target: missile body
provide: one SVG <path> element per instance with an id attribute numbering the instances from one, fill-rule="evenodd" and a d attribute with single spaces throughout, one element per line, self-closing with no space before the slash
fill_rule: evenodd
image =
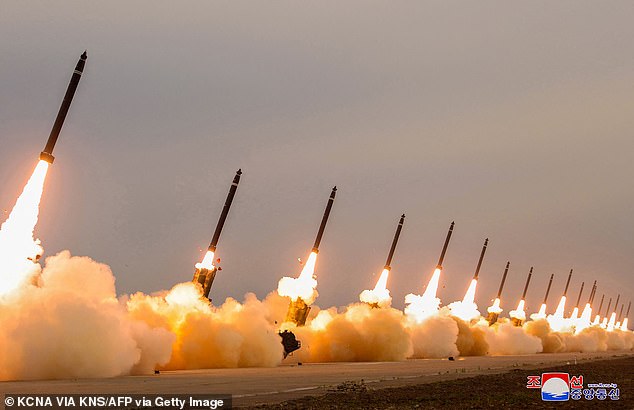
<path id="1" fill-rule="evenodd" d="M 313 246 L 312 252 L 318 253 L 320 244 L 331 210 L 335 197 L 337 189 L 335 185 L 332 190 L 324 213 L 318 233 Z"/>
<path id="2" fill-rule="evenodd" d="M 73 98 L 83 71 L 87 57 L 87 53 L 84 52 L 77 63 L 58 113 L 54 124 L 44 149 L 40 155 L 40 159 L 52 164 L 54 160 L 53 151 Z"/>
<path id="3" fill-rule="evenodd" d="M 604 300 L 604 296 L 606 295 L 603 294 L 601 299 L 599 309 L 597 311 L 597 315 L 601 315 L 600 314 L 603 304 Z"/>
<path id="4" fill-rule="evenodd" d="M 614 311 L 613 311 L 615 314 L 618 307 L 618 305 L 620 298 L 620 293 L 619 295 L 618 293 L 616 302 L 614 306 Z"/>
<path id="5" fill-rule="evenodd" d="M 437 267 L 438 269 L 442 269 L 442 266 L 444 259 L 449 243 L 455 224 L 455 222 L 452 222 L 448 231 L 445 242 L 443 246 L 439 260 Z"/>
<path id="6" fill-rule="evenodd" d="M 488 238 L 486 238 L 479 259 L 473 279 L 477 280 L 478 278 L 479 273 L 483 260 L 488 244 Z"/>
<path id="7" fill-rule="evenodd" d="M 592 287 L 589 297 L 588 302 L 586 303 L 590 304 L 592 303 L 594 296 L 594 295 L 596 291 L 596 285 L 597 281 L 595 280 Z"/>
<path id="8" fill-rule="evenodd" d="M 608 303 L 605 317 L 607 318 L 609 314 L 612 301 L 612 298 L 610 298 Z"/>
<path id="9" fill-rule="evenodd" d="M 505 268 L 501 282 L 498 292 L 497 296 L 498 300 L 501 296 L 501 295 L 509 269 L 510 265 L 510 261 L 508 261 Z"/>
<path id="10" fill-rule="evenodd" d="M 617 321 L 620 322 L 622 317 L 624 306 L 624 302 L 622 305 L 621 303 L 621 308 L 619 313 Z"/>
<path id="11" fill-rule="evenodd" d="M 391 262 L 398 242 L 399 238 L 404 222 L 405 214 L 402 214 L 395 233 L 391 246 L 386 262 L 384 269 L 390 270 L 391 268 Z"/>
<path id="12" fill-rule="evenodd" d="M 573 269 L 571 269 L 567 280 L 563 296 L 567 296 L 567 293 L 571 279 L 573 271 Z"/>
<path id="13" fill-rule="evenodd" d="M 546 292 L 543 303 L 544 305 L 545 303 L 546 305 L 549 294 L 549 290 L 550 291 L 554 276 L 554 274 L 551 274 L 551 276 Z"/>
<path id="14" fill-rule="evenodd" d="M 220 235 L 225 223 L 227 217 L 239 183 L 242 173 L 241 169 L 239 169 L 234 177 L 233 181 L 228 194 L 220 216 L 219 220 L 217 224 L 210 244 L 208 249 L 213 252 L 215 252 L 219 239 Z"/>
<path id="15" fill-rule="evenodd" d="M 528 275 L 524 290 L 522 296 L 522 300 L 525 300 L 526 295 L 529 284 L 532 276 L 533 268 L 534 267 L 531 267 Z"/>
<path id="16" fill-rule="evenodd" d="M 578 307 L 579 307 L 579 305 L 583 290 L 585 282 L 582 282 L 578 298 L 575 306 Z"/>
<path id="17" fill-rule="evenodd" d="M 210 244 L 208 248 L 208 252 L 215 253 L 221 232 L 223 228 L 238 186 L 242 172 L 240 168 L 235 175 L 224 205 Z M 205 266 L 207 267 L 197 267 L 193 279 L 193 283 L 199 283 L 202 287 L 204 297 L 209 298 L 209 293 L 217 272 L 217 268 L 215 267 Z"/>
<path id="18" fill-rule="evenodd" d="M 630 317 L 629 316 L 631 305 L 631 300 L 628 304 L 628 308 L 626 313 L 626 317 Z"/>

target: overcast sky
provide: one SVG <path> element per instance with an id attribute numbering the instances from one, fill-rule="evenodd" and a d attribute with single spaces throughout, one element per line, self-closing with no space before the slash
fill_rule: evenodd
<path id="1" fill-rule="evenodd" d="M 555 274 L 549 307 L 553 310 L 571 267 L 576 271 L 571 288 L 575 300 L 581 281 L 586 280 L 585 302 L 592 280 L 598 279 L 598 294 L 629 301 L 634 291 L 634 193 L 631 180 L 634 173 L 634 9 L 632 2 L 560 1 L 507 2 L 401 1 L 133 2 L 3 1 L 0 9 L 0 209 L 10 210 L 43 149 L 78 56 L 87 48 L 89 58 L 55 152 L 56 159 L 47 179 L 36 235 L 42 239 L 47 256 L 68 248 L 74 255 L 86 255 L 112 266 L 119 293 L 158 291 L 189 279 L 209 242 L 236 169 L 245 171 L 218 247 L 222 267 L 210 295 L 217 301 L 254 291 L 261 298 L 276 287 L 280 277 L 299 274 L 298 257 L 305 258 L 311 248 L 332 185 L 340 187 L 322 243 L 317 272 L 320 307 L 356 302 L 362 289 L 372 288 L 384 263 L 400 213 L 408 214 L 388 285 L 399 309 L 407 292 L 422 293 L 436 263 L 450 221 L 457 223 L 446 258 L 439 295 L 444 303 L 463 298 L 486 236 L 491 239 L 476 297 L 482 312 L 495 294 L 507 259 L 512 265 L 502 301 L 505 309 L 518 302 L 530 265 L 536 267 L 527 300 L 529 312 L 538 309 L 551 273 Z"/>

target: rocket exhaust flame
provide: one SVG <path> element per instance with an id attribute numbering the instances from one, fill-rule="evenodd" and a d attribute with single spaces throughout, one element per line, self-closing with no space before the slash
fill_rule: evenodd
<path id="1" fill-rule="evenodd" d="M 33 237 L 35 227 L 38 221 L 40 203 L 48 168 L 50 164 L 44 160 L 40 160 L 18 199 L 9 216 L 0 228 L 0 297 L 9 293 L 27 281 L 39 268 L 37 262 L 43 251 L 38 240 Z"/>
<path id="2" fill-rule="evenodd" d="M 387 281 L 391 268 L 391 264 L 398 241 L 404 223 L 405 213 L 400 218 L 388 255 L 385 266 L 373 290 L 364 290 L 359 296 L 361 301 L 369 304 L 374 307 L 386 307 L 390 306 L 392 298 L 391 298 L 389 290 L 387 288 Z"/>
<path id="3" fill-rule="evenodd" d="M 420 323 L 429 317 L 437 313 L 440 305 L 440 299 L 436 297 L 441 270 L 440 268 L 436 268 L 422 296 L 414 294 L 410 294 L 406 295 L 405 300 L 406 305 L 405 310 L 405 314 L 415 322 Z"/>
<path id="4" fill-rule="evenodd" d="M 547 319 L 551 328 L 556 331 L 564 331 L 568 326 L 568 320 L 564 318 L 566 301 L 566 296 L 564 295 L 561 299 L 554 314 L 547 317 Z"/>
<path id="5" fill-rule="evenodd" d="M 282 296 L 290 297 L 293 302 L 301 298 L 306 303 L 310 304 L 316 299 L 317 295 L 316 287 L 317 283 L 314 274 L 317 257 L 317 253 L 313 252 L 312 251 L 304 265 L 300 274 L 297 278 L 284 277 L 279 281 L 278 288 L 278 293 Z"/>
<path id="6" fill-rule="evenodd" d="M 475 302 L 474 301 L 477 284 L 477 279 L 473 278 L 471 282 L 469 287 L 462 301 L 454 302 L 449 305 L 450 310 L 452 315 L 457 317 L 461 319 L 466 322 L 468 322 L 479 317 L 480 317 L 480 313 Z"/>
<path id="7" fill-rule="evenodd" d="M 387 282 L 390 270 L 388 268 L 384 268 L 373 290 L 364 290 L 360 295 L 360 299 L 361 301 L 369 304 L 374 307 L 386 307 L 390 306 L 392 298 L 391 298 L 389 290 L 387 288 Z"/>

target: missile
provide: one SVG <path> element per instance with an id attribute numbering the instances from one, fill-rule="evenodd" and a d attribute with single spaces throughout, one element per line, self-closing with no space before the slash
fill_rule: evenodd
<path id="1" fill-rule="evenodd" d="M 486 238 L 479 259 L 476 269 L 473 279 L 477 280 L 478 278 L 479 273 L 483 260 L 488 244 L 488 238 Z"/>
<path id="2" fill-rule="evenodd" d="M 445 242 L 443 246 L 439 260 L 437 267 L 437 269 L 442 269 L 442 265 L 444 260 L 445 254 L 447 250 L 449 243 L 455 224 L 455 222 L 452 222 L 448 231 Z"/>
<path id="3" fill-rule="evenodd" d="M 625 318 L 628 318 L 629 316 L 631 305 L 631 300 L 628 304 L 628 308 L 626 313 Z"/>
<path id="4" fill-rule="evenodd" d="M 604 296 L 606 295 L 602 294 L 602 297 L 600 303 L 599 309 L 597 311 L 597 315 L 600 316 L 600 314 L 603 304 L 604 300 Z"/>
<path id="5" fill-rule="evenodd" d="M 522 300 L 525 300 L 525 298 L 527 291 L 531 278 L 533 270 L 533 267 L 531 267 L 528 275 L 524 290 L 522 296 Z"/>
<path id="6" fill-rule="evenodd" d="M 550 289 L 551 289 L 552 281 L 553 283 L 554 274 L 551 274 L 551 276 L 546 292 L 544 299 L 543 304 L 546 304 Z"/>
<path id="7" fill-rule="evenodd" d="M 573 271 L 573 269 L 571 269 L 567 280 L 563 296 L 567 296 L 567 293 L 571 279 Z"/>
<path id="8" fill-rule="evenodd" d="M 404 222 L 405 216 L 405 214 L 402 214 L 395 233 L 391 246 L 386 262 L 384 269 L 390 270 L 391 268 L 391 263 L 396 247 Z"/>
<path id="9" fill-rule="evenodd" d="M 497 297 L 497 299 L 500 299 L 501 295 L 504 285 L 510 265 L 510 261 L 507 261 L 507 262 L 503 275 L 498 292 Z"/>
<path id="10" fill-rule="evenodd" d="M 616 309 L 618 308 L 618 304 L 620 299 L 620 293 L 619 295 L 618 293 L 616 302 L 614 306 L 614 311 L 612 312 L 616 313 Z"/>
<path id="11" fill-rule="evenodd" d="M 621 320 L 621 319 L 623 312 L 624 306 L 624 302 L 622 305 L 621 303 L 621 308 L 619 313 L 617 321 L 620 322 Z"/>
<path id="12" fill-rule="evenodd" d="M 607 306 L 605 318 L 606 317 L 610 314 L 609 313 L 612 301 L 612 297 L 611 299 L 610 297 L 609 302 Z"/>
<path id="13" fill-rule="evenodd" d="M 318 253 L 320 244 L 331 210 L 336 195 L 337 187 L 335 186 L 332 190 L 324 213 L 318 233 L 313 246 L 312 252 Z"/>
<path id="14" fill-rule="evenodd" d="M 583 290 L 585 282 L 582 282 L 580 289 L 579 295 L 575 306 L 578 307 L 579 307 L 579 305 Z"/>
<path id="15" fill-rule="evenodd" d="M 52 164 L 54 160 L 53 151 L 73 98 L 83 71 L 87 58 L 87 54 L 85 50 L 77 63 L 58 113 L 54 124 L 44 149 L 40 154 L 40 159 Z"/>
<path id="16" fill-rule="evenodd" d="M 587 304 L 591 304 L 594 297 L 594 294 L 596 290 L 596 285 L 597 281 L 595 280 L 592 287 Z"/>
<path id="17" fill-rule="evenodd" d="M 239 169 L 234 177 L 233 181 L 228 194 L 220 216 L 219 220 L 217 224 L 210 244 L 208 250 L 215 252 L 219 239 L 220 235 L 225 223 L 227 217 L 239 183 L 242 173 L 241 169 Z"/>
<path id="18" fill-rule="evenodd" d="M 211 241 L 208 250 L 208 255 L 211 251 L 211 254 L 215 253 L 218 242 L 238 186 L 242 173 L 240 168 L 235 175 L 222 210 Z M 197 266 L 193 279 L 193 283 L 199 283 L 202 287 L 204 297 L 209 298 L 209 293 L 217 272 L 217 268 L 214 266 Z"/>

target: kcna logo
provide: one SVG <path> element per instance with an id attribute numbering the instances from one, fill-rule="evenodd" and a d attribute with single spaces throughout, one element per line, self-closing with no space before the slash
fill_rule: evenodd
<path id="1" fill-rule="evenodd" d="M 542 400 L 545 401 L 566 401 L 570 400 L 570 389 L 583 389 L 583 376 L 571 377 L 566 373 L 553 372 L 551 373 L 544 373 L 540 376 L 528 376 L 527 388 L 541 388 Z"/>

